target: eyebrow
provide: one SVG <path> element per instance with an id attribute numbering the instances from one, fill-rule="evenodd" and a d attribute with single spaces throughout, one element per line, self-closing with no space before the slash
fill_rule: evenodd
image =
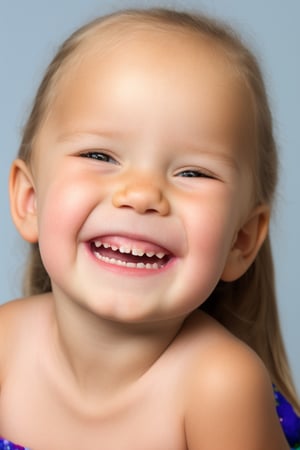
<path id="1" fill-rule="evenodd" d="M 225 146 L 219 143 L 218 139 L 213 137 L 206 140 L 202 140 L 192 139 L 186 142 L 186 147 L 192 154 L 196 154 L 200 152 L 202 155 L 206 155 L 222 161 L 227 165 L 232 167 L 235 171 L 239 172 L 241 168 L 238 162 L 237 154 L 240 150 L 236 146 L 231 148 L 231 154 L 224 151 Z M 230 147 L 226 146 L 227 150 Z"/>
<path id="2" fill-rule="evenodd" d="M 212 158 L 218 161 L 224 162 L 227 166 L 232 168 L 235 172 L 239 173 L 241 169 L 236 157 L 232 155 L 229 155 L 225 153 L 221 150 L 217 150 L 214 146 L 210 152 L 210 150 L 202 149 L 199 146 L 198 150 L 201 154 L 202 155 L 206 156 L 206 155 L 210 158 Z M 193 153 L 197 153 L 197 150 L 194 152 Z"/>
<path id="3" fill-rule="evenodd" d="M 58 142 L 71 142 L 78 141 L 83 138 L 111 138 L 114 136 L 124 136 L 129 133 L 121 132 L 116 130 L 108 129 L 104 129 L 100 131 L 98 130 L 92 130 L 83 132 L 77 131 L 69 132 L 60 134 L 57 139 Z"/>

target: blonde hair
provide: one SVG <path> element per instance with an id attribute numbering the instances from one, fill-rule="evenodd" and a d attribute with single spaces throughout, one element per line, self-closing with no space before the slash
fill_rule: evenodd
<path id="1" fill-rule="evenodd" d="M 129 32 L 149 27 L 153 30 L 177 30 L 196 34 L 218 45 L 228 57 L 244 81 L 252 96 L 255 111 L 256 131 L 256 151 L 253 157 L 254 163 L 253 172 L 255 203 L 272 205 L 277 181 L 277 155 L 272 126 L 272 119 L 262 75 L 256 59 L 231 28 L 216 20 L 200 15 L 157 8 L 157 9 L 125 10 L 93 21 L 79 29 L 63 43 L 50 65 L 38 90 L 31 113 L 24 130 L 23 138 L 19 151 L 19 157 L 29 164 L 36 135 L 46 117 L 58 81 L 68 65 L 83 46 L 96 36 L 102 36 L 105 31 L 115 31 L 116 35 L 122 31 Z M 274 383 L 298 410 L 298 402 L 281 336 L 276 302 L 273 263 L 269 236 L 267 237 L 250 269 L 239 279 L 233 282 L 220 282 L 211 296 L 202 307 L 227 327 L 230 331 L 248 344 L 260 355 L 267 367 Z M 51 291 L 51 282 L 42 262 L 37 242 L 31 245 L 24 286 L 25 294 L 30 295 Z"/>

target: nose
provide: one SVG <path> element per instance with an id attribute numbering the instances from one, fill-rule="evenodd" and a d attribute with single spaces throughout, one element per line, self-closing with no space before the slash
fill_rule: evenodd
<path id="1" fill-rule="evenodd" d="M 136 179 L 132 181 L 125 183 L 120 187 L 115 190 L 112 200 L 113 205 L 118 208 L 124 207 L 133 208 L 138 214 L 155 213 L 164 216 L 168 214 L 170 209 L 169 203 L 164 194 L 163 190 L 156 183 L 149 180 L 141 179 Z"/>

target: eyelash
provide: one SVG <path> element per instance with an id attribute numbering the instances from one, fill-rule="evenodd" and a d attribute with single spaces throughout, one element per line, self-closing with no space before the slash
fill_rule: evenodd
<path id="1" fill-rule="evenodd" d="M 94 159 L 94 160 L 107 163 L 118 164 L 118 162 L 112 157 L 106 153 L 105 152 L 95 151 L 88 151 L 83 153 L 82 154 L 81 152 L 79 156 L 85 158 Z M 185 169 L 187 170 L 183 170 L 177 174 L 176 175 L 177 177 L 190 178 L 201 178 L 214 179 L 216 178 L 212 175 L 208 173 L 199 170 L 193 169 Z"/>
<path id="2" fill-rule="evenodd" d="M 202 172 L 199 170 L 188 169 L 180 172 L 175 176 L 178 176 L 190 178 L 203 178 L 214 179 L 214 177 L 210 174 L 203 172 Z"/>
<path id="3" fill-rule="evenodd" d="M 82 153 L 79 155 L 80 157 L 94 159 L 98 161 L 110 163 L 117 164 L 117 161 L 112 157 L 106 153 L 105 152 L 93 151 L 90 151 Z"/>

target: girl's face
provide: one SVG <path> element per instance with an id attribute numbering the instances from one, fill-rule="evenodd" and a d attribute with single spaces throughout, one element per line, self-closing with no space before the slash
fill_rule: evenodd
<path id="1" fill-rule="evenodd" d="M 54 294 L 69 298 L 103 317 L 126 322 L 141 322 L 185 316 L 206 300 L 221 278 L 232 279 L 246 269 L 237 269 L 235 257 L 239 231 L 250 213 L 251 187 L 241 135 L 246 131 L 245 93 L 218 50 L 208 44 L 178 33 L 158 33 L 138 32 L 136 38 L 125 39 L 103 54 L 96 45 L 84 55 L 76 67 L 69 69 L 58 85 L 57 94 L 46 122 L 41 129 L 35 145 L 32 170 L 36 200 L 38 239 L 43 260 L 52 281 Z"/>

